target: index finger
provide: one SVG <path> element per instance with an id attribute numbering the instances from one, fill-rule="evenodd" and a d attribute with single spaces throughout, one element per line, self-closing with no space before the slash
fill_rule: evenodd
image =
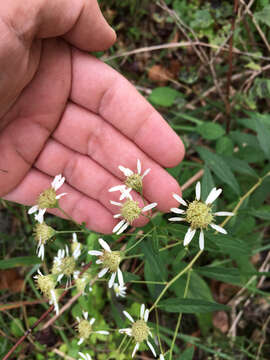
<path id="1" fill-rule="evenodd" d="M 178 136 L 160 115 L 139 93 L 131 83 L 109 66 L 94 57 L 75 49 L 73 50 L 72 81 L 72 85 L 70 97 L 72 101 L 85 108 L 102 116 L 106 121 L 110 123 L 122 133 L 137 144 L 145 153 L 161 165 L 165 167 L 171 167 L 175 166 L 183 159 L 184 153 L 184 147 L 182 142 Z"/>

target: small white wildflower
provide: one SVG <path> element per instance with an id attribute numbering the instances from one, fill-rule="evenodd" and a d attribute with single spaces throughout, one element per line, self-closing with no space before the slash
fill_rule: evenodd
<path id="1" fill-rule="evenodd" d="M 122 286 L 117 283 L 114 283 L 113 287 L 114 289 L 114 291 L 116 295 L 116 297 L 120 297 L 119 296 L 124 298 L 125 296 L 126 298 L 126 288 L 127 290 L 126 286 Z"/>
<path id="2" fill-rule="evenodd" d="M 48 207 L 49 208 L 54 208 L 58 206 L 58 200 L 63 196 L 67 194 L 65 193 L 61 193 L 63 194 L 56 195 L 56 191 L 62 186 L 65 180 L 65 178 L 60 174 L 58 174 L 51 183 L 51 187 L 42 192 L 39 196 L 37 200 L 37 205 L 32 206 L 28 211 L 28 214 L 32 214 L 37 212 L 37 214 L 35 214 L 35 218 L 38 222 L 42 223 L 44 219 L 44 215 Z"/>
<path id="3" fill-rule="evenodd" d="M 48 226 L 45 222 L 41 223 L 38 222 L 35 226 L 33 230 L 34 239 L 38 242 L 37 248 L 36 253 L 37 251 L 37 256 L 44 260 L 45 249 L 45 245 L 56 233 L 56 232 L 52 227 Z"/>
<path id="4" fill-rule="evenodd" d="M 67 283 L 67 287 L 71 282 L 71 278 L 73 275 L 74 279 L 79 276 L 75 269 L 76 265 L 76 260 L 78 259 L 79 253 L 79 252 L 75 250 L 71 256 L 69 256 L 69 250 L 67 245 L 64 249 L 59 249 L 56 257 L 54 257 L 53 265 L 52 270 L 52 274 L 57 275 L 57 282 L 60 282 L 65 275 L 68 278 Z"/>
<path id="5" fill-rule="evenodd" d="M 104 240 L 100 238 L 98 241 L 101 246 L 104 250 L 103 251 L 99 251 L 95 250 L 88 251 L 88 254 L 95 256 L 97 256 L 100 258 L 95 262 L 98 264 L 103 264 L 103 269 L 99 272 L 98 276 L 99 278 L 103 277 L 108 271 L 112 272 L 108 285 L 110 289 L 113 285 L 117 275 L 120 286 L 124 286 L 124 283 L 122 271 L 120 270 L 119 265 L 121 260 L 121 256 L 119 251 L 112 251 L 109 246 Z"/>
<path id="6" fill-rule="evenodd" d="M 171 221 L 187 221 L 190 225 L 184 238 L 183 246 L 188 245 L 191 241 L 195 234 L 197 229 L 200 229 L 199 242 L 199 246 L 202 251 L 204 248 L 204 234 L 203 230 L 207 229 L 209 225 L 215 230 L 223 234 L 227 234 L 226 230 L 220 226 L 213 223 L 214 216 L 232 216 L 235 214 L 231 212 L 218 212 L 212 213 L 212 203 L 218 198 L 222 191 L 222 189 L 213 188 L 209 194 L 205 202 L 200 200 L 201 196 L 201 186 L 200 182 L 197 182 L 195 191 L 196 195 L 195 200 L 189 204 L 178 195 L 173 193 L 173 196 L 179 203 L 188 209 L 184 210 L 177 208 L 171 208 L 171 211 L 177 214 L 185 215 L 185 217 L 175 217 L 168 219 Z"/>
<path id="7" fill-rule="evenodd" d="M 126 185 L 118 185 L 113 187 L 108 190 L 110 192 L 120 191 L 121 193 L 119 200 L 122 201 L 124 199 L 128 199 L 132 200 L 132 197 L 130 193 L 132 189 L 133 188 L 127 188 Z"/>
<path id="8" fill-rule="evenodd" d="M 112 217 L 117 218 L 122 217 L 123 219 L 114 227 L 112 231 L 118 235 L 125 231 L 129 225 L 131 225 L 133 221 L 140 217 L 141 213 L 147 212 L 157 206 L 157 203 L 152 203 L 147 205 L 142 208 L 139 207 L 139 203 L 136 201 L 128 199 L 124 203 L 114 202 L 116 201 L 111 201 L 110 200 L 111 204 L 121 207 L 120 213 L 117 214 Z"/>
<path id="9" fill-rule="evenodd" d="M 92 327 L 95 321 L 95 318 L 91 318 L 89 322 L 88 319 L 88 312 L 83 312 L 83 319 L 81 319 L 78 317 L 76 317 L 76 318 L 78 322 L 77 329 L 79 336 L 78 346 L 79 345 L 81 345 L 84 341 L 88 339 L 92 333 L 94 333 L 104 335 L 109 335 L 109 332 L 107 331 L 102 330 L 98 331 L 93 331 L 93 329 Z"/>
<path id="10" fill-rule="evenodd" d="M 82 352 L 77 353 L 80 355 L 80 359 L 78 360 L 92 360 L 91 356 L 89 355 L 91 354 L 85 353 L 87 354 L 83 354 Z"/>
<path id="11" fill-rule="evenodd" d="M 40 269 L 37 270 L 38 274 L 33 277 L 35 279 L 36 285 L 45 296 L 49 299 L 50 299 L 51 295 L 51 290 L 55 289 L 56 283 L 55 276 L 51 275 L 52 274 L 47 275 L 43 275 L 40 270 Z"/>
<path id="12" fill-rule="evenodd" d="M 123 192 L 127 191 L 132 189 L 140 193 L 142 192 L 143 184 L 143 178 L 149 173 L 151 169 L 149 167 L 141 176 L 142 169 L 141 162 L 138 158 L 137 161 L 137 173 L 135 173 L 130 169 L 120 165 L 118 168 L 119 168 L 122 173 L 126 176 L 125 184 L 126 188 L 122 186 L 124 185 L 115 186 L 109 189 L 110 192 L 117 191 L 121 191 L 122 193 L 120 200 L 123 200 L 124 197 L 129 197 L 123 195 Z"/>
<path id="13" fill-rule="evenodd" d="M 135 322 L 131 315 L 126 311 L 123 311 L 123 313 L 128 319 L 132 324 L 131 328 L 120 329 L 119 332 L 122 333 L 126 334 L 134 339 L 135 343 L 135 346 L 133 350 L 132 357 L 132 359 L 139 348 L 139 347 L 142 342 L 145 341 L 155 357 L 156 357 L 156 353 L 154 348 L 153 346 L 148 339 L 149 335 L 152 337 L 152 335 L 147 323 L 149 315 L 149 310 L 145 309 L 145 305 L 143 304 L 141 305 L 140 314 L 140 319 Z"/>

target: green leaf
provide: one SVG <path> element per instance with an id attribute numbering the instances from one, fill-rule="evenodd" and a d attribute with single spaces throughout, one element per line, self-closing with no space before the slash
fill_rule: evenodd
<path id="1" fill-rule="evenodd" d="M 221 181 L 222 181 L 229 185 L 238 196 L 240 193 L 240 189 L 235 177 L 230 168 L 220 155 L 218 155 L 213 153 L 206 149 L 201 147 L 196 148 L 202 158 L 209 167 Z"/>
<path id="2" fill-rule="evenodd" d="M 229 156 L 224 156 L 224 160 L 225 159 L 227 164 L 229 165 L 232 170 L 238 173 L 242 174 L 247 175 L 258 178 L 258 176 L 252 167 L 244 160 L 239 159 L 235 157 Z"/>
<path id="3" fill-rule="evenodd" d="M 24 334 L 23 325 L 22 321 L 18 318 L 14 318 L 11 323 L 10 328 L 11 333 L 16 337 L 20 337 Z"/>
<path id="4" fill-rule="evenodd" d="M 201 184 L 202 186 L 202 194 L 201 198 L 205 200 L 210 192 L 214 187 L 215 185 L 211 172 L 207 166 L 205 166 Z"/>
<path id="5" fill-rule="evenodd" d="M 193 346 L 191 347 L 186 348 L 184 352 L 180 355 L 181 356 L 176 359 L 178 360 L 191 360 L 193 359 L 194 351 L 195 348 Z"/>
<path id="6" fill-rule="evenodd" d="M 210 241 L 216 246 L 218 247 L 221 253 L 225 253 L 234 258 L 234 256 L 242 256 L 247 255 L 251 253 L 251 249 L 249 245 L 244 241 L 241 239 L 227 235 L 219 234 L 215 234 L 207 233 L 206 236 L 206 245 L 208 250 L 211 250 L 211 246 Z"/>
<path id="7" fill-rule="evenodd" d="M 225 136 L 224 136 L 220 138 L 219 138 L 216 144 L 216 152 L 221 155 L 231 155 L 233 154 L 234 146 L 233 142 L 229 137 Z"/>
<path id="8" fill-rule="evenodd" d="M 270 160 L 270 131 L 259 118 L 256 123 L 256 125 L 257 137 L 261 147 L 265 154 L 268 159 Z"/>
<path id="9" fill-rule="evenodd" d="M 179 97 L 179 92 L 171 88 L 167 87 L 158 87 L 157 89 L 156 87 L 148 97 L 148 100 L 152 103 L 156 105 L 165 107 L 169 107 L 173 105 L 175 100 L 178 95 Z"/>
<path id="10" fill-rule="evenodd" d="M 34 256 L 27 256 L 25 257 L 16 257 L 8 259 L 2 260 L 0 260 L 0 269 L 6 269 L 23 266 L 28 266 L 38 264 L 42 263 L 41 262 L 41 261 L 38 257 Z"/>
<path id="11" fill-rule="evenodd" d="M 196 272 L 207 277 L 224 282 L 238 285 L 241 284 L 241 278 L 239 270 L 236 268 L 229 268 L 213 266 L 206 266 L 204 267 L 200 267 L 195 269 Z"/>
<path id="12" fill-rule="evenodd" d="M 270 205 L 265 205 L 258 209 L 251 209 L 251 207 L 248 211 L 248 213 L 254 216 L 263 220 L 270 220 Z"/>
<path id="13" fill-rule="evenodd" d="M 225 131 L 221 125 L 216 123 L 208 122 L 204 122 L 204 123 L 196 128 L 197 131 L 204 139 L 209 140 L 215 140 L 221 137 L 225 134 Z"/>
<path id="14" fill-rule="evenodd" d="M 205 313 L 214 311 L 225 310 L 229 310 L 230 308 L 224 305 L 216 303 L 217 302 L 211 302 L 206 300 L 202 300 L 187 298 L 186 299 L 180 298 L 171 298 L 161 301 L 158 306 L 159 307 L 163 309 L 163 310 L 167 312 L 178 313 Z"/>
<path id="15" fill-rule="evenodd" d="M 257 21 L 262 23 L 270 27 L 270 5 L 269 5 L 265 7 L 260 11 L 255 13 L 254 16 Z"/>

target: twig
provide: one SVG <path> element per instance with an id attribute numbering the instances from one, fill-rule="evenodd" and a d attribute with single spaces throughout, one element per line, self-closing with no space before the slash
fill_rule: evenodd
<path id="1" fill-rule="evenodd" d="M 0 311 L 3 311 L 18 308 L 24 306 L 30 306 L 46 302 L 48 301 L 46 299 L 42 299 L 42 300 L 24 301 L 17 302 L 13 302 L 8 304 L 0 304 Z"/>
<path id="2" fill-rule="evenodd" d="M 76 359 L 67 355 L 61 351 L 57 349 L 53 349 L 53 352 L 66 360 L 76 360 Z"/>
<path id="3" fill-rule="evenodd" d="M 182 191 L 186 190 L 189 187 L 195 182 L 200 179 L 203 176 L 204 170 L 202 169 L 200 170 L 193 176 L 181 186 Z"/>

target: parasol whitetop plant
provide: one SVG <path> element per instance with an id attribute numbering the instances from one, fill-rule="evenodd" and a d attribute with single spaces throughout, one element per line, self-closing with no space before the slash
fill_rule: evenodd
<path id="1" fill-rule="evenodd" d="M 43 191 L 39 196 L 37 200 L 37 205 L 32 206 L 28 211 L 28 214 L 32 214 L 37 212 L 37 214 L 35 214 L 35 218 L 38 222 L 42 223 L 44 219 L 44 215 L 48 207 L 49 208 L 57 208 L 58 206 L 58 201 L 62 196 L 66 195 L 66 193 L 62 193 L 58 195 L 56 193 L 57 190 L 63 185 L 65 181 L 65 177 L 64 177 L 60 174 L 56 176 L 55 176 L 54 180 L 51 183 L 51 187 Z"/>
<path id="2" fill-rule="evenodd" d="M 148 339 L 150 334 L 152 338 L 152 334 L 149 327 L 148 327 L 147 323 L 149 315 L 149 310 L 145 308 L 145 304 L 142 304 L 140 310 L 140 316 L 139 320 L 135 321 L 132 317 L 127 311 L 123 311 L 123 313 L 132 324 L 131 328 L 118 329 L 121 334 L 125 334 L 133 338 L 135 342 L 135 345 L 132 354 L 132 358 L 134 357 L 139 348 L 141 343 L 145 341 L 155 357 L 156 357 L 156 353 L 154 348 L 153 346 Z"/>
<path id="3" fill-rule="evenodd" d="M 103 250 L 91 250 L 87 253 L 93 256 L 98 256 L 99 258 L 100 259 L 96 260 L 96 264 L 102 264 L 102 270 L 98 273 L 98 277 L 101 278 L 108 272 L 112 273 L 108 284 L 109 288 L 112 288 L 116 278 L 116 276 L 118 277 L 119 285 L 124 288 L 124 283 L 123 276 L 122 272 L 119 267 L 121 260 L 121 253 L 118 251 L 112 251 L 110 247 L 107 243 L 107 242 L 100 238 L 98 241 Z"/>
<path id="4" fill-rule="evenodd" d="M 112 231 L 118 235 L 125 231 L 128 227 L 130 225 L 134 222 L 133 221 L 139 218 L 141 214 L 147 212 L 157 206 L 157 203 L 152 203 L 147 205 L 142 208 L 141 209 L 138 202 L 133 200 L 127 199 L 125 202 L 121 203 L 113 201 L 109 201 L 112 202 L 110 203 L 117 206 L 121 208 L 119 213 L 114 215 L 113 217 L 116 218 L 123 218 L 113 229 Z"/>
<path id="5" fill-rule="evenodd" d="M 197 230 L 200 230 L 199 241 L 199 246 L 202 251 L 204 248 L 204 231 L 210 226 L 215 230 L 223 234 L 227 234 L 227 231 L 222 227 L 214 223 L 214 216 L 233 216 L 234 213 L 225 211 L 212 213 L 212 205 L 215 200 L 221 195 L 222 189 L 213 188 L 210 192 L 205 202 L 201 201 L 201 186 L 200 182 L 197 182 L 195 192 L 195 200 L 188 204 L 182 197 L 177 194 L 173 194 L 174 199 L 178 201 L 182 205 L 186 207 L 185 210 L 177 208 L 170 208 L 173 213 L 179 214 L 186 217 L 173 217 L 168 219 L 171 221 L 187 221 L 190 225 L 185 235 L 183 245 L 186 246 L 190 243 L 194 236 Z"/>
<path id="6" fill-rule="evenodd" d="M 93 329 L 93 325 L 95 321 L 95 318 L 91 318 L 89 322 L 88 317 L 88 312 L 84 312 L 83 310 L 83 319 L 78 318 L 80 317 L 75 317 L 78 322 L 77 329 L 79 337 L 78 345 L 80 345 L 92 335 L 90 334 L 96 333 L 94 334 L 109 335 L 109 332 L 104 330 L 94 331 Z"/>
<path id="7" fill-rule="evenodd" d="M 52 274 L 57 275 L 57 282 L 60 282 L 65 275 L 68 279 L 67 280 L 67 286 L 70 284 L 72 275 L 76 280 L 77 276 L 76 265 L 76 261 L 80 255 L 81 251 L 79 246 L 74 247 L 73 253 L 72 253 L 70 257 L 68 247 L 66 244 L 65 249 L 59 249 L 56 258 L 55 256 L 53 262 L 52 271 L 51 269 Z"/>
<path id="8" fill-rule="evenodd" d="M 43 275 L 40 270 L 39 268 L 37 271 L 39 273 L 33 277 L 36 283 L 37 288 L 39 288 L 39 289 L 49 301 L 49 304 L 53 304 L 56 312 L 57 315 L 59 312 L 58 300 L 60 296 L 61 290 L 55 289 L 56 284 L 57 282 L 55 276 L 51 274 L 47 275 Z"/>
<path id="9" fill-rule="evenodd" d="M 53 238 L 53 236 L 58 232 L 53 229 L 53 228 L 49 226 L 44 222 L 37 222 L 35 226 L 34 227 L 33 232 L 34 238 L 37 242 L 38 243 L 36 253 L 37 251 L 37 255 L 42 261 L 44 260 L 45 250 L 45 246 L 47 242 Z"/>
<path id="10" fill-rule="evenodd" d="M 126 178 L 125 180 L 125 184 L 126 188 L 131 190 L 132 189 L 136 191 L 141 194 L 142 193 L 143 185 L 143 178 L 149 173 L 151 169 L 149 168 L 145 170 L 142 175 L 142 167 L 141 162 L 138 158 L 137 161 L 137 173 L 132 170 L 121 165 L 118 166 L 119 170 L 123 173 Z M 122 191 L 126 189 L 122 186 L 124 185 L 118 185 L 120 186 L 115 186 L 109 189 L 110 192 L 117 191 Z M 120 197 L 120 200 L 124 199 L 122 198 Z"/>

